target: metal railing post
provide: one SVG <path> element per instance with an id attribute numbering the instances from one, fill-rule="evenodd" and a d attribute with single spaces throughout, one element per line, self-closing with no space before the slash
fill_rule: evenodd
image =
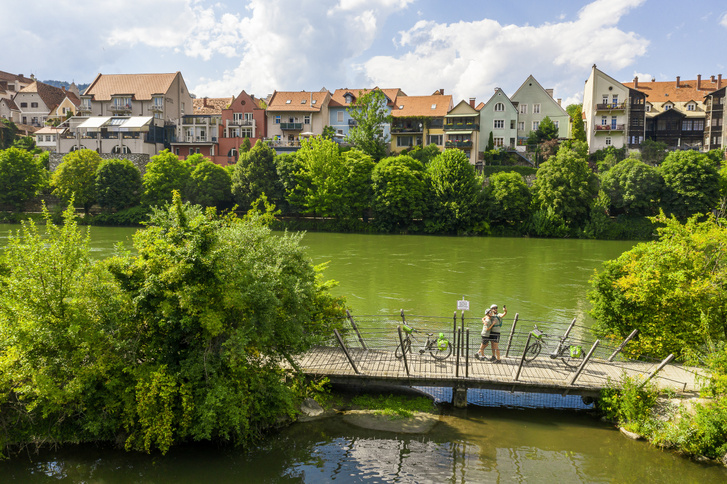
<path id="1" fill-rule="evenodd" d="M 512 341 L 516 328 L 519 317 L 519 313 L 516 313 L 508 340 L 507 349 L 506 347 L 505 356 L 506 359 L 509 355 L 509 353 Z"/>
<path id="2" fill-rule="evenodd" d="M 456 359 L 455 376 L 457 378 L 459 378 L 459 372 L 461 349 L 461 327 L 458 331 L 458 333 L 460 344 L 457 344 L 455 349 L 456 351 L 456 356 L 455 354 Z"/>
<path id="3" fill-rule="evenodd" d="M 532 333 L 528 333 L 528 338 L 524 349 L 522 354 L 518 368 L 514 377 L 514 381 L 517 381 L 521 372 L 527 350 L 529 346 L 532 335 Z"/>
<path id="4" fill-rule="evenodd" d="M 404 340 L 402 336 L 402 330 L 400 325 L 396 328 L 398 329 L 398 333 L 400 344 L 401 350 L 402 348 L 402 356 L 404 363 L 405 369 L 407 376 L 410 376 L 409 368 L 408 365 L 406 352 L 406 348 L 403 343 L 404 343 Z M 403 316 L 403 309 L 402 311 L 402 318 Z"/>
<path id="5" fill-rule="evenodd" d="M 590 359 L 595 350 L 598 346 L 600 344 L 600 340 L 596 340 L 592 347 L 586 356 L 576 372 L 569 383 L 569 385 L 573 385 Z"/>
<path id="6" fill-rule="evenodd" d="M 342 338 L 339 333 L 337 329 L 334 329 L 334 333 L 349 362 L 356 374 L 360 374 L 360 372 L 356 366 L 344 343 Z"/>
<path id="7" fill-rule="evenodd" d="M 406 324 L 406 322 L 404 312 L 402 308 L 400 311 L 400 315 L 402 319 L 402 323 L 405 324 Z"/>
<path id="8" fill-rule="evenodd" d="M 631 333 L 620 345 L 608 359 L 607 361 L 612 362 L 614 357 L 619 353 L 634 336 L 638 333 L 638 329 L 634 329 Z"/>
<path id="9" fill-rule="evenodd" d="M 470 352 L 469 341 L 469 328 L 466 329 L 465 350 L 465 377 L 468 378 L 469 376 L 469 356 Z"/>
<path id="10" fill-rule="evenodd" d="M 346 309 L 346 313 L 349 320 L 356 334 L 363 349 L 366 350 L 368 349 L 363 339 L 353 318 L 348 309 Z"/>
<path id="11" fill-rule="evenodd" d="M 648 382 L 661 370 L 671 361 L 674 359 L 674 354 L 670 354 L 660 364 L 646 379 L 640 386 L 640 388 L 642 387 Z"/>

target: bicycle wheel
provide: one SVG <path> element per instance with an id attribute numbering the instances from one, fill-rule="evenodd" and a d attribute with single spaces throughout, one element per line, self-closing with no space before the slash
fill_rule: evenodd
<path id="1" fill-rule="evenodd" d="M 404 353 L 412 351 L 411 350 L 411 342 L 409 338 L 407 338 L 403 341 L 404 349 L 402 352 L 402 344 L 397 345 L 395 352 L 395 357 L 399 359 L 403 357 Z"/>
<path id="2" fill-rule="evenodd" d="M 441 349 L 435 345 L 431 348 L 430 354 L 431 352 L 432 357 L 438 360 L 443 360 L 447 358 L 451 355 L 452 351 L 451 345 L 447 340 L 445 349 Z"/>
<path id="3" fill-rule="evenodd" d="M 526 348 L 524 356 L 524 361 L 529 362 L 533 360 L 538 356 L 540 352 L 542 347 L 540 342 L 535 342 Z"/>
<path id="4" fill-rule="evenodd" d="M 564 348 L 562 351 L 562 358 L 564 363 L 568 366 L 572 368 L 576 368 L 580 367 L 580 366 L 583 361 L 583 355 L 582 351 L 578 351 L 578 356 L 572 356 L 569 348 Z"/>

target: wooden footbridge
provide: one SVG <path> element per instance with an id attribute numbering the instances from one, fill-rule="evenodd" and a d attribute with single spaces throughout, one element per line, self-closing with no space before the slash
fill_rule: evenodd
<path id="1" fill-rule="evenodd" d="M 645 361 L 625 358 L 623 351 L 636 331 L 618 346 L 610 346 L 591 338 L 587 328 L 575 325 L 575 319 L 569 325 L 550 322 L 523 321 L 517 314 L 511 323 L 504 322 L 499 346 L 502 358 L 500 364 L 476 359 L 473 354 L 480 348 L 480 319 L 467 320 L 462 316 L 458 322 L 457 313 L 447 321 L 441 318 L 410 317 L 407 322 L 402 310 L 401 320 L 381 317 L 357 317 L 357 321 L 349 314 L 350 329 L 336 332 L 328 345 L 315 347 L 297 358 L 296 364 L 307 374 L 327 377 L 334 383 L 359 386 L 392 385 L 427 387 L 449 387 L 454 389 L 454 404 L 466 405 L 466 389 L 473 388 L 526 392 L 580 395 L 586 400 L 598 396 L 600 390 L 611 382 L 618 384 L 624 375 L 654 382 L 658 388 L 690 393 L 698 390 L 698 369 L 671 363 L 672 356 L 662 361 Z M 539 356 L 529 361 L 524 356 L 526 348 L 532 343 L 530 332 L 535 324 L 549 335 L 554 347 L 561 337 L 567 337 L 570 343 L 582 346 L 583 358 L 573 367 L 566 365 L 562 358 L 552 358 L 550 349 L 544 347 Z M 436 335 L 444 332 L 452 346 L 452 353 L 445 359 L 435 359 L 429 351 L 419 352 L 429 333 Z M 419 330 L 409 352 L 402 356 L 394 352 L 402 340 L 400 327 L 403 322 Z M 489 357 L 492 349 L 488 347 L 484 354 Z"/>

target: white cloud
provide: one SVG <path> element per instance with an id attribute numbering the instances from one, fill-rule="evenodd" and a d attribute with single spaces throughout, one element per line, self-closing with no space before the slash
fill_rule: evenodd
<path id="1" fill-rule="evenodd" d="M 622 31 L 617 27 L 619 20 L 632 9 L 642 4 L 645 0 L 596 0 L 579 11 L 576 20 L 532 26 L 504 25 L 489 19 L 449 24 L 419 21 L 411 29 L 400 32 L 396 44 L 408 51 L 398 56 L 375 56 L 358 67 L 370 80 L 371 84 L 400 87 L 409 94 L 425 94 L 447 85 L 452 88 L 456 101 L 476 95 L 487 101 L 495 86 L 512 85 L 518 86 L 531 73 L 539 80 L 554 83 L 582 73 L 594 63 L 607 71 L 621 69 L 630 65 L 640 56 L 645 54 L 649 42 L 635 33 Z M 585 79 L 577 78 L 562 85 L 570 99 L 577 97 Z"/>
<path id="2" fill-rule="evenodd" d="M 726 13 L 721 16 L 720 22 L 719 22 L 722 26 L 727 28 L 727 13 Z"/>

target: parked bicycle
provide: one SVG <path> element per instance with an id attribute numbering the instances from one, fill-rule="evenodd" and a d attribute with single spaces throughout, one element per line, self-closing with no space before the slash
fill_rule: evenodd
<path id="1" fill-rule="evenodd" d="M 572 368 L 578 368 L 584 360 L 583 351 L 581 345 L 573 344 L 568 338 L 560 337 L 557 345 L 549 355 L 550 359 L 556 359 L 560 358 L 566 365 Z M 524 361 L 530 362 L 536 358 L 545 346 L 546 350 L 550 346 L 547 338 L 551 336 L 539 330 L 536 324 L 534 328 L 530 333 L 532 336 L 531 341 L 525 350 Z"/>
<path id="2" fill-rule="evenodd" d="M 452 348 L 450 342 L 445 338 L 444 333 L 440 332 L 435 338 L 434 333 L 427 333 L 427 337 L 426 341 L 419 350 L 419 355 L 429 351 L 433 358 L 439 360 L 443 360 L 449 357 L 452 352 Z M 402 328 L 405 334 L 401 343 L 396 347 L 395 354 L 396 358 L 402 358 L 405 353 L 411 353 L 411 349 L 412 343 L 418 344 L 419 342 L 413 333 L 419 333 L 419 331 L 403 323 Z"/>

